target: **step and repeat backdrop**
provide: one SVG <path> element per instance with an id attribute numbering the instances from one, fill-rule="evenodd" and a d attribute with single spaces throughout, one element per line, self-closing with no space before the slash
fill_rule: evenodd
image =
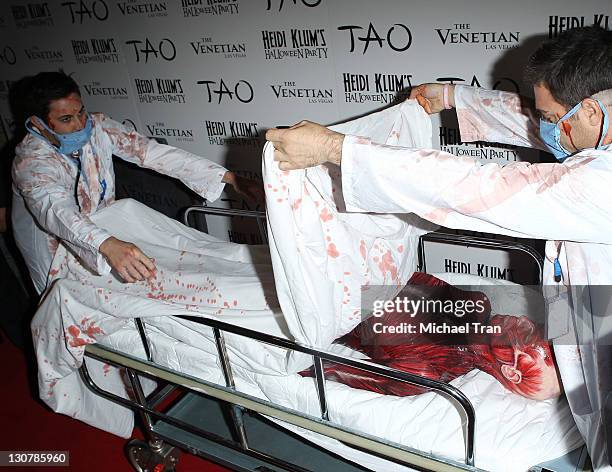
<path id="1" fill-rule="evenodd" d="M 7 136 L 15 134 L 15 125 L 7 99 L 12 82 L 41 71 L 63 69 L 78 81 L 87 109 L 103 112 L 139 132 L 221 163 L 247 177 L 261 178 L 260 162 L 265 130 L 275 125 L 289 125 L 304 119 L 330 124 L 367 114 L 406 98 L 413 85 L 434 81 L 477 86 L 532 94 L 520 77 L 527 58 L 540 42 L 574 26 L 597 24 L 610 29 L 612 10 L 610 0 L 559 1 L 421 0 L 187 0 L 4 0 L 0 5 L 0 117 Z M 467 156 L 504 165 L 519 160 L 538 161 L 549 157 L 512 147 L 462 143 L 453 112 L 434 117 L 433 146 L 459 156 Z M 174 186 L 164 186 L 126 172 L 120 183 L 126 192 L 169 213 L 185 199 Z M 254 242 L 259 237 L 251 231 L 229 228 L 219 221 L 211 221 L 208 228 L 239 242 Z M 462 255 L 441 257 L 440 266 L 450 271 L 478 267 L 479 262 L 468 264 Z M 484 263 L 501 278 L 512 278 L 503 259 L 488 258 Z M 254 205 L 227 193 L 219 204 L 235 208 L 256 209 Z"/>

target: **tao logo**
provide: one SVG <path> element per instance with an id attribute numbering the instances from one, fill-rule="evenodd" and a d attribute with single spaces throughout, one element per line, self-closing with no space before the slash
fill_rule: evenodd
<path id="1" fill-rule="evenodd" d="M 245 80 L 239 80 L 234 86 L 232 92 L 223 79 L 221 79 L 218 85 L 215 81 L 205 80 L 195 82 L 201 85 L 206 85 L 208 96 L 208 103 L 212 103 L 213 93 L 217 96 L 219 105 L 226 95 L 232 101 L 234 97 L 243 103 L 248 103 L 252 101 L 254 97 L 254 92 L 253 88 L 249 82 Z"/>
<path id="2" fill-rule="evenodd" d="M 301 2 L 304 6 L 309 7 L 314 7 L 318 6 L 321 2 L 321 0 L 301 0 Z M 267 6 L 266 11 L 272 10 L 272 6 L 273 0 L 267 0 Z M 279 12 L 283 9 L 285 2 L 285 0 L 279 0 L 279 6 L 278 10 Z M 297 4 L 297 0 L 292 0 L 294 5 L 296 5 Z"/>
<path id="3" fill-rule="evenodd" d="M 371 42 L 376 42 L 381 49 L 385 40 L 390 48 L 395 51 L 400 52 L 407 50 L 411 46 L 412 40 L 412 35 L 410 30 L 405 24 L 395 24 L 387 30 L 385 39 L 379 35 L 372 23 L 370 21 L 366 36 L 360 36 L 356 38 L 365 44 L 362 53 L 365 54 Z M 355 48 L 355 34 L 354 30 L 360 30 L 365 29 L 361 26 L 355 25 L 347 25 L 336 28 L 341 31 L 346 30 L 350 30 L 351 43 L 350 52 L 354 52 Z"/>
<path id="4" fill-rule="evenodd" d="M 5 46 L 0 52 L 0 62 L 5 63 L 9 65 L 15 65 L 16 63 L 16 55 L 13 49 L 9 46 Z"/>
<path id="5" fill-rule="evenodd" d="M 157 48 L 153 45 L 149 39 L 145 37 L 144 45 L 142 48 L 143 40 L 129 40 L 124 44 L 131 44 L 133 45 L 136 58 L 136 62 L 140 62 L 141 56 L 141 52 L 144 56 L 144 62 L 147 63 L 151 54 L 156 59 L 160 57 L 167 61 L 171 61 L 175 59 L 176 55 L 176 48 L 173 42 L 169 38 L 164 38 L 159 41 Z"/>
<path id="6" fill-rule="evenodd" d="M 493 90 L 504 90 L 511 91 L 516 93 L 520 93 L 520 88 L 518 83 L 514 79 L 507 77 L 501 77 L 495 81 L 492 87 Z M 441 77 L 436 79 L 436 81 L 441 82 L 447 82 L 453 84 L 456 82 L 466 82 L 466 79 L 458 77 Z M 470 86 L 482 87 L 475 74 L 471 81 Z"/>
<path id="7" fill-rule="evenodd" d="M 69 8 L 71 19 L 71 23 L 75 25 L 78 16 L 79 23 L 83 24 L 85 18 L 90 20 L 94 19 L 98 21 L 104 21 L 108 19 L 109 14 L 109 10 L 104 0 L 93 0 L 93 2 L 88 2 L 85 0 L 80 0 L 74 1 L 63 2 L 61 5 Z"/>

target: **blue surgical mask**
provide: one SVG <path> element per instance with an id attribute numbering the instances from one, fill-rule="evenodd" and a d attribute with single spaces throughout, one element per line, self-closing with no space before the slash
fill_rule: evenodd
<path id="1" fill-rule="evenodd" d="M 578 103 L 554 124 L 541 119 L 540 122 L 540 136 L 541 138 L 555 158 L 561 162 L 572 153 L 564 148 L 560 142 L 560 129 L 561 123 L 569 118 L 577 112 L 581 108 L 581 103 Z M 600 149 L 607 133 L 609 125 L 609 117 L 606 108 L 600 100 L 596 100 L 601 109 L 603 114 L 603 123 L 601 137 L 595 148 L 596 149 Z"/>
<path id="2" fill-rule="evenodd" d="M 43 120 L 39 118 L 40 122 L 47 132 L 48 132 L 54 136 L 60 144 L 60 146 L 55 145 L 33 127 L 30 117 L 25 121 L 25 126 L 29 133 L 44 140 L 56 148 L 61 154 L 71 154 L 81 149 L 84 145 L 88 143 L 91 137 L 93 125 L 90 115 L 87 115 L 86 123 L 83 129 L 72 133 L 64 134 L 59 134 L 50 129 L 44 122 Z"/>

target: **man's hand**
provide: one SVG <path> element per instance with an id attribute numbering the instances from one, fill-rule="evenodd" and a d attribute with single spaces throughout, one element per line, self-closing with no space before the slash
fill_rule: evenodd
<path id="1" fill-rule="evenodd" d="M 422 84 L 412 88 L 409 99 L 416 99 L 428 114 L 435 114 L 445 109 L 443 93 L 445 84 L 431 83 Z M 448 90 L 448 102 L 451 107 L 455 107 L 454 94 L 454 85 L 449 85 Z"/>
<path id="2" fill-rule="evenodd" d="M 238 194 L 247 199 L 259 203 L 265 203 L 265 195 L 262 183 L 261 183 L 256 180 L 246 178 L 239 176 L 233 172 L 229 171 L 225 173 L 222 181 L 231 185 Z"/>
<path id="3" fill-rule="evenodd" d="M 156 273 L 156 268 L 154 262 L 149 258 L 135 245 L 131 243 L 119 240 L 114 237 L 109 237 L 100 245 L 99 250 L 106 258 L 111 267 L 120 275 L 123 280 L 130 283 L 155 277 Z"/>
<path id="4" fill-rule="evenodd" d="M 272 142 L 275 148 L 274 159 L 279 162 L 279 169 L 285 170 L 301 169 L 316 166 L 327 162 L 331 162 L 339 165 L 341 161 L 342 145 L 344 138 L 343 134 L 332 131 L 322 125 L 309 121 L 303 121 L 287 129 L 269 129 L 266 133 L 266 139 Z"/>

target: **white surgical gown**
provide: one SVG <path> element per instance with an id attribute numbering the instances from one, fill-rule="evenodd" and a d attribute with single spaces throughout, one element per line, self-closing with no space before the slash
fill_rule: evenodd
<path id="1" fill-rule="evenodd" d="M 112 159 L 113 154 L 125 160 L 175 178 L 179 179 L 195 192 L 211 202 L 218 198 L 224 186 L 221 180 L 227 169 L 212 162 L 183 150 L 158 143 L 133 131 L 129 131 L 121 124 L 102 114 L 94 112 L 92 138 L 82 149 L 80 174 L 77 161 L 71 157 L 61 154 L 51 144 L 29 133 L 18 146 L 13 167 L 13 197 L 12 220 L 16 242 L 24 258 L 37 292 L 42 293 L 46 287 L 52 260 L 60 241 L 79 258 L 83 265 L 98 274 L 108 273 L 110 269 L 105 259 L 99 252 L 99 245 L 111 235 L 94 224 L 88 216 L 115 200 L 114 173 Z"/>
<path id="2" fill-rule="evenodd" d="M 345 136 L 342 153 L 342 187 L 347 210 L 359 212 L 395 213 L 412 212 L 434 223 L 452 228 L 547 240 L 544 282 L 548 289 L 567 295 L 569 287 L 588 286 L 579 296 L 564 302 L 565 316 L 557 310 L 549 314 L 550 333 L 555 339 L 555 352 L 564 387 L 577 425 L 586 442 L 596 472 L 612 471 L 606 444 L 606 423 L 610 434 L 612 418 L 605 418 L 606 403 L 610 414 L 612 373 L 610 288 L 594 294 L 593 286 L 612 286 L 612 149 L 585 150 L 559 163 L 532 164 L 517 162 L 503 167 L 494 163 L 482 165 L 479 161 L 436 150 L 410 149 L 378 144 L 359 136 Z M 545 149 L 538 135 L 539 122 L 522 107 L 519 95 L 457 85 L 455 97 L 462 141 L 485 141 Z M 554 282 L 553 261 L 557 256 L 561 265 L 563 277 L 561 284 Z"/>

